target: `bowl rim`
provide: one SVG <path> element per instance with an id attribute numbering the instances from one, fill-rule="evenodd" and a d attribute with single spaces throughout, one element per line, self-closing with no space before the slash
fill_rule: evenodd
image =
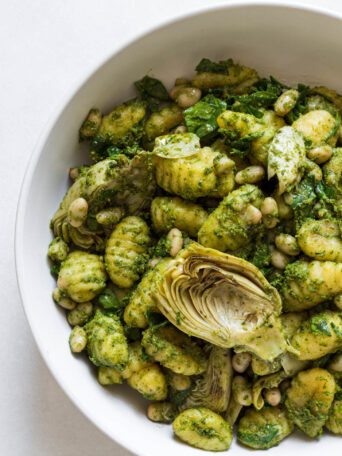
<path id="1" fill-rule="evenodd" d="M 100 426 L 91 410 L 88 410 L 86 404 L 82 403 L 64 383 L 63 377 L 50 361 L 41 348 L 38 334 L 34 331 L 32 322 L 34 318 L 25 296 L 23 261 L 22 253 L 25 211 L 28 204 L 28 197 L 35 169 L 41 153 L 54 126 L 66 107 L 86 83 L 117 54 L 122 52 L 131 45 L 148 35 L 162 29 L 167 26 L 189 18 L 202 15 L 211 12 L 229 9 L 246 8 L 256 6 L 264 7 L 287 8 L 302 11 L 306 11 L 337 19 L 342 22 L 342 13 L 327 7 L 307 4 L 294 0 L 231 0 L 230 4 L 220 4 L 209 6 L 204 5 L 170 19 L 163 20 L 139 33 L 135 37 L 127 39 L 118 46 L 113 48 L 102 60 L 91 67 L 86 76 L 78 79 L 62 95 L 42 129 L 29 156 L 18 197 L 15 224 L 14 249 L 16 276 L 20 299 L 32 335 L 41 357 L 58 385 L 82 414 L 104 434 L 112 440 L 136 455 L 149 456 L 147 452 L 142 452 L 138 442 L 133 439 L 125 439 L 120 432 L 110 432 Z"/>

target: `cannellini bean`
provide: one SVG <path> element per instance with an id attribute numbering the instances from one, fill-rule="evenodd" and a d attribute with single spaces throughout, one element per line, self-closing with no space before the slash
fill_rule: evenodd
<path id="1" fill-rule="evenodd" d="M 79 168 L 77 167 L 73 167 L 75 168 L 70 168 L 69 173 L 69 177 L 73 180 L 75 180 L 79 175 Z"/>
<path id="2" fill-rule="evenodd" d="M 178 410 L 176 406 L 171 403 L 167 402 L 155 402 L 157 403 L 150 404 L 147 410 L 147 416 L 152 422 L 168 423 L 172 422 L 177 415 Z"/>
<path id="3" fill-rule="evenodd" d="M 277 203 L 275 199 L 271 197 L 266 197 L 262 203 L 261 207 L 262 219 L 264 224 L 266 228 L 270 229 L 275 227 L 277 225 L 278 221 L 278 207 Z"/>
<path id="4" fill-rule="evenodd" d="M 82 327 L 78 326 L 75 326 L 71 332 L 69 339 L 69 343 L 71 351 L 75 353 L 79 353 L 85 349 L 87 342 L 87 336 L 85 331 Z"/>
<path id="5" fill-rule="evenodd" d="M 162 259 L 161 257 L 156 257 L 149 260 L 149 265 L 152 270 Z"/>
<path id="6" fill-rule="evenodd" d="M 260 181 L 264 178 L 265 174 L 265 169 L 261 166 L 256 165 L 254 166 L 250 166 L 240 171 L 236 174 L 235 179 L 236 183 L 240 185 L 247 183 L 251 184 L 256 183 Z"/>
<path id="7" fill-rule="evenodd" d="M 91 315 L 93 311 L 93 306 L 91 302 L 86 302 L 78 304 L 73 310 L 71 310 L 68 314 L 67 319 L 70 325 L 72 326 L 81 325 L 85 324 Z"/>
<path id="8" fill-rule="evenodd" d="M 183 243 L 183 239 L 182 234 L 180 230 L 176 228 L 172 228 L 169 232 L 167 236 L 171 243 L 170 254 L 172 257 L 176 256 L 178 252 L 182 249 Z"/>
<path id="9" fill-rule="evenodd" d="M 265 390 L 264 395 L 266 402 L 270 405 L 274 407 L 278 405 L 280 405 L 279 404 L 281 400 L 281 393 L 279 389 L 277 388 L 271 388 Z"/>
<path id="10" fill-rule="evenodd" d="M 80 227 L 85 220 L 87 216 L 88 209 L 88 205 L 87 201 L 83 198 L 77 198 L 70 204 L 68 214 L 69 214 L 69 218 L 70 224 L 74 227 Z"/>
<path id="11" fill-rule="evenodd" d="M 76 303 L 69 298 L 63 296 L 60 289 L 59 288 L 55 288 L 53 291 L 52 296 L 56 303 L 65 309 L 69 310 L 73 310 L 76 306 Z"/>
<path id="12" fill-rule="evenodd" d="M 342 353 L 341 353 L 337 355 L 336 355 L 332 361 L 330 362 L 328 367 L 334 371 L 337 372 L 342 372 Z"/>
<path id="13" fill-rule="evenodd" d="M 189 389 L 191 385 L 191 380 L 189 376 L 187 376 L 180 374 L 172 373 L 170 371 L 169 382 L 170 386 L 176 390 L 179 391 L 183 391 Z"/>
<path id="14" fill-rule="evenodd" d="M 312 149 L 307 152 L 307 157 L 311 160 L 318 164 L 322 164 L 330 159 L 333 153 L 333 149 L 331 146 L 327 145 L 323 145 Z"/>
<path id="15" fill-rule="evenodd" d="M 216 161 L 215 166 L 215 170 L 217 175 L 225 174 L 226 173 L 232 169 L 235 165 L 235 162 L 227 157 L 228 156 L 223 156 L 218 160 Z"/>
<path id="16" fill-rule="evenodd" d="M 232 385 L 232 391 L 235 401 L 244 406 L 248 406 L 252 404 L 252 389 L 246 378 L 242 376 L 236 376 L 233 378 Z"/>
<path id="17" fill-rule="evenodd" d="M 278 250 L 285 254 L 285 255 L 294 256 L 298 255 L 300 253 L 300 249 L 298 245 L 297 241 L 295 237 L 291 235 L 283 233 L 280 234 L 275 237 L 275 243 Z"/>
<path id="18" fill-rule="evenodd" d="M 255 225 L 259 223 L 261 221 L 262 215 L 261 211 L 254 206 L 252 205 L 248 205 L 244 214 L 245 219 L 250 223 L 254 224 Z"/>
<path id="19" fill-rule="evenodd" d="M 286 255 L 278 250 L 271 246 L 271 262 L 274 267 L 278 269 L 285 269 L 290 260 L 290 258 Z"/>
<path id="20" fill-rule="evenodd" d="M 280 116 L 284 116 L 290 112 L 294 107 L 296 103 L 299 96 L 299 94 L 298 90 L 292 89 L 290 89 L 281 94 L 274 104 L 274 110 L 276 114 Z"/>
<path id="21" fill-rule="evenodd" d="M 283 194 L 284 202 L 289 206 L 291 206 L 294 200 L 294 198 L 292 194 L 288 192 L 286 192 Z"/>
<path id="22" fill-rule="evenodd" d="M 245 352 L 240 352 L 242 353 L 236 353 L 232 358 L 232 366 L 235 371 L 239 373 L 244 373 L 247 369 L 251 361 L 251 356 L 249 353 Z"/>
<path id="23" fill-rule="evenodd" d="M 198 88 L 180 85 L 174 87 L 170 92 L 170 97 L 183 109 L 189 108 L 198 102 L 201 98 L 202 93 L 200 89 Z"/>
<path id="24" fill-rule="evenodd" d="M 187 132 L 188 130 L 186 126 L 184 125 L 180 125 L 178 126 L 172 130 L 171 129 L 171 133 L 178 134 L 182 134 Z"/>
<path id="25" fill-rule="evenodd" d="M 200 89 L 196 88 L 188 87 L 182 88 L 178 95 L 176 101 L 179 106 L 184 109 L 188 108 L 196 104 L 201 98 L 202 93 Z"/>
<path id="26" fill-rule="evenodd" d="M 124 214 L 122 208 L 117 207 L 105 209 L 96 214 L 96 220 L 99 224 L 104 225 L 112 225 L 117 223 L 120 221 Z"/>
<path id="27" fill-rule="evenodd" d="M 342 294 L 338 294 L 340 295 L 336 295 L 334 299 L 334 303 L 338 309 L 342 310 Z"/>

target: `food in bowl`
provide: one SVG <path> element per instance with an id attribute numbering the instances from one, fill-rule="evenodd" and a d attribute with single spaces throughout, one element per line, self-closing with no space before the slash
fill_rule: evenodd
<path id="1" fill-rule="evenodd" d="M 260 78 L 256 71 L 228 60 L 215 62 L 205 58 L 196 66 L 196 74 L 192 79 L 178 78 L 169 93 L 159 80 L 148 76 L 135 83 L 139 96 L 117 107 L 107 115 L 92 107 L 79 131 L 79 139 L 88 143 L 92 164 L 72 168 L 69 173 L 73 182 L 51 221 L 54 238 L 48 249 L 53 274 L 59 277 L 52 297 L 67 313 L 67 319 L 72 328 L 69 343 L 74 354 L 86 350 L 90 361 L 96 366 L 100 385 L 120 384 L 124 381 L 152 402 L 147 409 L 147 417 L 154 422 L 173 423 L 174 432 L 181 440 L 201 449 L 215 451 L 227 450 L 231 446 L 233 425 L 237 424 L 237 439 L 249 448 L 264 449 L 277 445 L 297 428 L 311 437 L 319 436 L 324 428 L 342 435 L 342 306 L 342 249 L 341 226 L 342 198 L 342 148 L 335 147 L 342 141 L 341 126 L 342 97 L 327 87 L 309 87 L 300 83 L 293 89 L 273 78 Z"/>

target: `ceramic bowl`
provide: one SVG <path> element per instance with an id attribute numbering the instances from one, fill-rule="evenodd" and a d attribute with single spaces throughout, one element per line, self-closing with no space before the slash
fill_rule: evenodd
<path id="1" fill-rule="evenodd" d="M 134 95 L 133 82 L 150 72 L 170 86 L 176 77 L 191 75 L 202 56 L 216 60 L 229 57 L 257 69 L 260 75 L 272 75 L 289 84 L 299 82 L 324 85 L 342 92 L 342 19 L 336 13 L 329 13 L 310 7 L 296 7 L 280 1 L 248 5 L 244 2 L 230 2 L 227 6 L 188 15 L 144 34 L 116 53 L 90 75 L 86 75 L 81 85 L 75 88 L 71 97 L 65 101 L 48 126 L 31 158 L 22 189 L 18 210 L 16 233 L 16 259 L 18 280 L 24 308 L 36 342 L 46 363 L 63 390 L 89 419 L 111 438 L 140 456 L 171 456 L 193 456 L 206 454 L 201 451 L 185 445 L 173 437 L 171 426 L 154 424 L 146 418 L 146 402 L 139 394 L 125 386 L 102 387 L 96 380 L 93 369 L 83 358 L 79 359 L 71 353 L 68 344 L 70 329 L 63 311 L 52 302 L 51 293 L 55 285 L 46 257 L 47 249 L 51 236 L 48 223 L 70 183 L 68 179 L 68 168 L 85 162 L 85 153 L 79 150 L 77 130 L 91 106 L 97 105 L 104 113 Z M 322 454 L 327 448 L 330 455 L 342 454 L 340 439 L 326 434 L 318 443 L 296 434 L 269 451 L 272 456 L 293 454 L 310 455 Z M 229 452 L 237 456 L 247 454 L 247 450 L 234 442 Z"/>

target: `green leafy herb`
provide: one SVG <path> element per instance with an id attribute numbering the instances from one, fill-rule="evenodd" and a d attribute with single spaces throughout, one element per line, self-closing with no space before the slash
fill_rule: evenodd
<path id="1" fill-rule="evenodd" d="M 237 436 L 239 440 L 248 444 L 266 445 L 273 441 L 273 439 L 279 435 L 279 431 L 278 427 L 274 424 L 266 424 L 265 427 L 259 427 L 252 432 L 238 432 Z"/>
<path id="2" fill-rule="evenodd" d="M 310 87 L 303 84 L 298 84 L 297 91 L 298 89 L 299 95 L 299 96 L 294 107 L 286 117 L 286 118 L 289 123 L 293 123 L 299 116 L 305 113 L 307 109 L 307 105 L 306 101 L 310 91 Z"/>
<path id="3" fill-rule="evenodd" d="M 149 325 L 149 326 L 155 328 L 153 329 L 157 329 L 163 326 L 168 322 L 162 314 L 156 312 L 148 311 L 146 313 L 146 318 Z"/>
<path id="4" fill-rule="evenodd" d="M 269 79 L 265 78 L 261 79 L 254 84 L 253 89 L 253 90 L 258 91 L 263 91 L 270 92 L 274 93 L 279 97 L 285 89 L 290 89 L 290 87 L 282 83 L 272 76 L 270 76 Z"/>
<path id="5" fill-rule="evenodd" d="M 229 65 L 233 63 L 232 62 L 231 58 L 226 61 L 224 61 L 214 62 L 207 58 L 203 58 L 196 67 L 195 70 L 198 72 L 207 72 L 220 74 L 224 74 L 228 75 L 229 73 Z"/>
<path id="6" fill-rule="evenodd" d="M 269 267 L 271 259 L 271 255 L 270 248 L 268 240 L 265 236 L 260 236 L 257 240 L 255 244 L 255 248 L 251 258 L 248 260 L 258 268 L 265 274 L 269 271 Z"/>
<path id="7" fill-rule="evenodd" d="M 135 328 L 125 325 L 124 328 L 124 332 L 127 339 L 131 341 L 140 341 L 142 336 L 141 335 L 141 329 L 139 328 Z"/>
<path id="8" fill-rule="evenodd" d="M 115 293 L 109 288 L 105 288 L 98 298 L 98 303 L 106 310 L 116 311 L 121 310 L 121 306 L 119 301 Z"/>
<path id="9" fill-rule="evenodd" d="M 57 276 L 58 276 L 60 268 L 60 265 L 58 264 L 53 264 L 50 269 L 51 274 Z"/>
<path id="10" fill-rule="evenodd" d="M 335 189 L 329 186 L 325 183 L 322 181 L 320 181 L 315 188 L 316 193 L 318 197 L 326 201 L 330 201 L 336 199 L 336 193 Z"/>
<path id="11" fill-rule="evenodd" d="M 335 333 L 338 337 L 338 338 L 342 340 L 342 333 L 339 329 L 335 324 L 335 323 L 332 322 L 331 325 L 332 328 Z"/>
<path id="12" fill-rule="evenodd" d="M 312 317 L 310 321 L 311 327 L 311 332 L 331 336 L 331 334 L 328 322 L 327 322 L 326 318 L 323 317 L 319 315 L 315 315 L 317 316 Z"/>
<path id="13" fill-rule="evenodd" d="M 155 246 L 151 247 L 149 253 L 151 258 L 152 257 L 165 257 L 169 255 L 169 252 L 171 247 L 171 243 L 170 239 L 165 236 L 164 236 L 159 239 L 157 244 Z"/>
<path id="14" fill-rule="evenodd" d="M 140 80 L 135 82 L 135 85 L 142 99 L 142 100 L 146 101 L 147 105 L 152 112 L 159 111 L 159 103 L 162 101 L 170 101 L 169 95 L 165 87 L 160 80 L 147 76 L 146 76 Z"/>
<path id="15" fill-rule="evenodd" d="M 262 136 L 263 136 L 264 132 L 257 132 L 248 134 L 241 138 L 239 138 L 237 133 L 232 130 L 228 130 L 220 128 L 219 132 L 223 137 L 223 142 L 227 145 L 232 147 L 231 153 L 239 155 L 241 158 L 245 158 L 249 154 L 251 149 L 252 141 Z"/>
<path id="16" fill-rule="evenodd" d="M 226 103 L 210 94 L 209 94 L 193 106 L 187 109 L 183 112 L 186 125 L 189 132 L 194 133 L 201 139 L 205 138 L 214 133 L 218 129 L 217 118 L 227 107 Z"/>

